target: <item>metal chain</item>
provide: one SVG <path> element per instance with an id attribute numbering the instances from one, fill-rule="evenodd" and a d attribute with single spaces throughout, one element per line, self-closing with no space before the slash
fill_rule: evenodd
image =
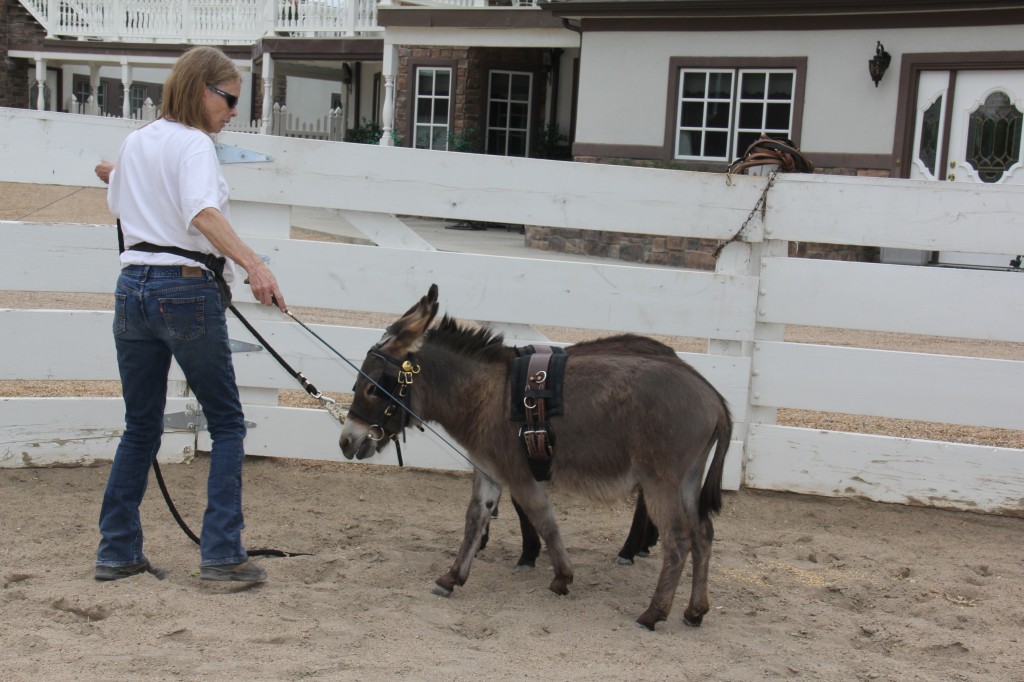
<path id="1" fill-rule="evenodd" d="M 740 227 L 734 235 L 728 240 L 719 245 L 712 256 L 717 259 L 724 248 L 729 244 L 740 240 L 746 228 L 756 213 L 760 210 L 762 214 L 762 223 L 764 219 L 767 207 L 766 201 L 768 193 L 774 182 L 780 170 L 776 169 L 771 172 L 767 183 L 757 201 Z"/>

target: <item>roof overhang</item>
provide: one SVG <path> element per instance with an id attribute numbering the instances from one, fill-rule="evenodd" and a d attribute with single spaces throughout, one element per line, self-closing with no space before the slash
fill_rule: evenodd
<path id="1" fill-rule="evenodd" d="M 1020 0 L 882 0 L 775 0 L 768 2 L 761 0 L 562 0 L 550 2 L 541 0 L 540 6 L 555 17 L 578 21 L 582 31 L 674 30 L 705 31 L 749 30 L 814 30 L 870 28 L 921 28 L 1024 24 L 1024 3 Z"/>

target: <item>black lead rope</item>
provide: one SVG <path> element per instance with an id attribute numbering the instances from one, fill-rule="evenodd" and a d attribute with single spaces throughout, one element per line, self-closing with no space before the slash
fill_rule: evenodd
<path id="1" fill-rule="evenodd" d="M 181 529 L 196 545 L 200 545 L 200 538 L 192 531 L 183 518 L 172 501 L 158 462 L 154 458 L 153 467 L 154 473 L 161 492 L 170 512 Z M 246 553 L 251 556 L 293 557 L 298 556 L 312 556 L 311 553 L 290 552 L 282 550 L 266 548 L 247 549 Z"/>

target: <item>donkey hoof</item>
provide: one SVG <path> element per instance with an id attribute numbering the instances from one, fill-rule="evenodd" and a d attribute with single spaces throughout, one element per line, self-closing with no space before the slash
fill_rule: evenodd
<path id="1" fill-rule="evenodd" d="M 655 625 L 659 622 L 666 621 L 666 616 L 662 614 L 657 610 L 649 608 L 635 620 L 638 625 L 650 631 L 655 631 Z"/>
<path id="2" fill-rule="evenodd" d="M 703 613 L 695 614 L 684 613 L 683 621 L 684 625 L 695 628 L 701 627 L 704 615 Z"/>
<path id="3" fill-rule="evenodd" d="M 567 583 L 564 579 L 556 578 L 552 582 L 548 588 L 557 595 L 564 596 L 569 594 L 569 590 L 567 586 Z"/>
<path id="4" fill-rule="evenodd" d="M 435 595 L 442 597 L 447 597 L 451 595 L 452 591 L 451 589 L 442 586 L 438 584 L 436 584 L 431 588 L 430 592 Z"/>

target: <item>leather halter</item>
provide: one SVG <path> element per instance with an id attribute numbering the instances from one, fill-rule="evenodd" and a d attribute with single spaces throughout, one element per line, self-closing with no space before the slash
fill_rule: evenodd
<path id="1" fill-rule="evenodd" d="M 376 390 L 382 392 L 390 401 L 384 409 L 382 418 L 377 421 L 355 411 L 350 407 L 348 414 L 369 425 L 371 440 L 377 441 L 389 438 L 395 442 L 400 466 L 404 465 L 398 438 L 399 434 L 403 435 L 408 424 L 410 415 L 409 396 L 414 377 L 421 369 L 411 352 L 405 358 L 400 360 L 381 352 L 379 342 L 371 348 L 368 354 L 385 361 L 386 365 L 377 380 L 361 372 L 366 379 L 372 383 Z M 400 411 L 399 417 L 399 428 L 390 434 L 385 426 L 395 415 L 396 410 Z M 392 374 L 387 371 L 390 366 L 397 367 L 397 371 Z"/>

